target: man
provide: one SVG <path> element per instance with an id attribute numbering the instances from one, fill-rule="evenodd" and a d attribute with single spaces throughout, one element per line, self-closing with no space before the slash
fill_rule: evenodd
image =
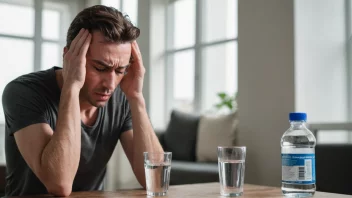
<path id="1" fill-rule="evenodd" d="M 73 191 L 102 190 L 103 182 L 106 171 L 106 165 L 119 139 L 140 184 L 145 188 L 145 179 L 143 157 L 143 151 L 156 152 L 164 152 L 155 134 L 148 118 L 142 93 L 143 81 L 145 70 L 136 40 L 139 35 L 139 29 L 135 27 L 116 9 L 99 5 L 87 8 L 79 13 L 70 25 L 67 36 L 67 44 L 64 49 L 63 64 L 63 69 L 56 67 L 48 70 L 33 73 L 22 76 L 9 83 L 6 87 L 3 94 L 3 104 L 6 122 L 6 143 L 7 177 L 6 196 L 50 193 L 56 196 L 68 196 Z"/>

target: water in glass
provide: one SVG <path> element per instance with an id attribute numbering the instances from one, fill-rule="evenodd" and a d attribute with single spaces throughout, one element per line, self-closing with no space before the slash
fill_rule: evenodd
<path id="1" fill-rule="evenodd" d="M 169 186 L 170 174 L 171 165 L 169 164 L 145 164 L 146 183 L 147 189 L 147 195 L 152 196 L 161 196 L 166 195 Z"/>
<path id="2" fill-rule="evenodd" d="M 226 196 L 241 196 L 243 193 L 244 174 L 245 172 L 245 160 L 226 160 L 222 161 L 219 161 L 219 167 L 220 187 L 220 191 L 221 195 Z"/>

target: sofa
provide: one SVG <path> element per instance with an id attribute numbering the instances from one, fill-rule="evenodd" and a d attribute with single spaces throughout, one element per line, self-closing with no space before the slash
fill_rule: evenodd
<path id="1" fill-rule="evenodd" d="M 174 185 L 189 184 L 198 183 L 217 182 L 219 181 L 218 166 L 217 162 L 198 162 L 195 160 L 185 160 L 181 158 L 175 157 L 173 156 L 172 162 L 172 166 L 170 175 L 170 185 Z M 157 135 L 164 149 L 164 150 L 168 151 L 167 146 L 164 141 L 165 134 L 161 132 L 158 132 Z"/>
<path id="2" fill-rule="evenodd" d="M 219 181 L 217 157 L 217 145 L 228 146 L 234 145 L 234 140 L 235 128 L 237 127 L 236 114 L 232 113 L 228 115 L 210 116 L 205 116 L 195 115 L 173 110 L 171 114 L 170 121 L 166 130 L 164 131 L 156 131 L 159 140 L 165 151 L 169 151 L 173 153 L 172 162 L 170 185 L 189 184 L 196 183 L 217 182 Z M 219 129 L 223 134 L 221 136 L 217 135 L 218 131 L 214 131 Z"/>
<path id="3" fill-rule="evenodd" d="M 201 160 L 197 159 L 197 142 L 199 145 L 199 127 L 201 127 L 202 116 L 183 113 L 176 111 L 172 111 L 169 124 L 165 131 L 156 131 L 159 140 L 165 151 L 169 151 L 173 152 L 170 185 L 190 184 L 195 183 L 218 182 L 219 180 L 217 160 Z M 317 144 L 315 149 L 316 155 L 316 177 L 317 191 L 346 194 L 352 195 L 352 188 L 350 182 L 350 178 L 352 178 L 352 144 Z M 233 135 L 237 131 L 236 127 L 234 127 L 230 130 L 234 130 Z M 232 138 L 232 145 L 236 145 Z M 220 131 L 216 131 L 216 135 Z"/>
<path id="4" fill-rule="evenodd" d="M 352 187 L 350 178 L 352 178 L 352 144 L 318 144 L 315 149 L 316 155 L 316 183 L 318 191 L 335 193 L 346 194 L 352 195 Z"/>

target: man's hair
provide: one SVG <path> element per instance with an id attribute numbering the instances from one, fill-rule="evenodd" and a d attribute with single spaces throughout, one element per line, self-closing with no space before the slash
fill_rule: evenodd
<path id="1" fill-rule="evenodd" d="M 83 28 L 88 29 L 91 33 L 96 30 L 100 31 L 104 35 L 106 40 L 110 42 L 117 42 L 119 43 L 130 42 L 137 39 L 140 34 L 140 30 L 132 24 L 127 15 L 123 15 L 121 12 L 114 8 L 101 5 L 96 5 L 91 7 L 90 7 L 83 10 L 76 16 L 70 25 L 67 33 L 66 46 L 69 48 L 72 41 L 78 34 L 82 27 Z"/>

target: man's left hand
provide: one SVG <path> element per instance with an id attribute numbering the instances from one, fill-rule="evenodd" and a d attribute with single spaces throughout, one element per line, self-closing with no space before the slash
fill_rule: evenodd
<path id="1" fill-rule="evenodd" d="M 143 97 L 142 90 L 145 71 L 143 64 L 141 53 L 139 49 L 138 45 L 136 41 L 133 41 L 131 45 L 132 45 L 132 55 L 133 59 L 126 75 L 122 80 L 120 85 L 122 90 L 125 94 L 128 100 L 130 100 L 139 99 Z"/>

